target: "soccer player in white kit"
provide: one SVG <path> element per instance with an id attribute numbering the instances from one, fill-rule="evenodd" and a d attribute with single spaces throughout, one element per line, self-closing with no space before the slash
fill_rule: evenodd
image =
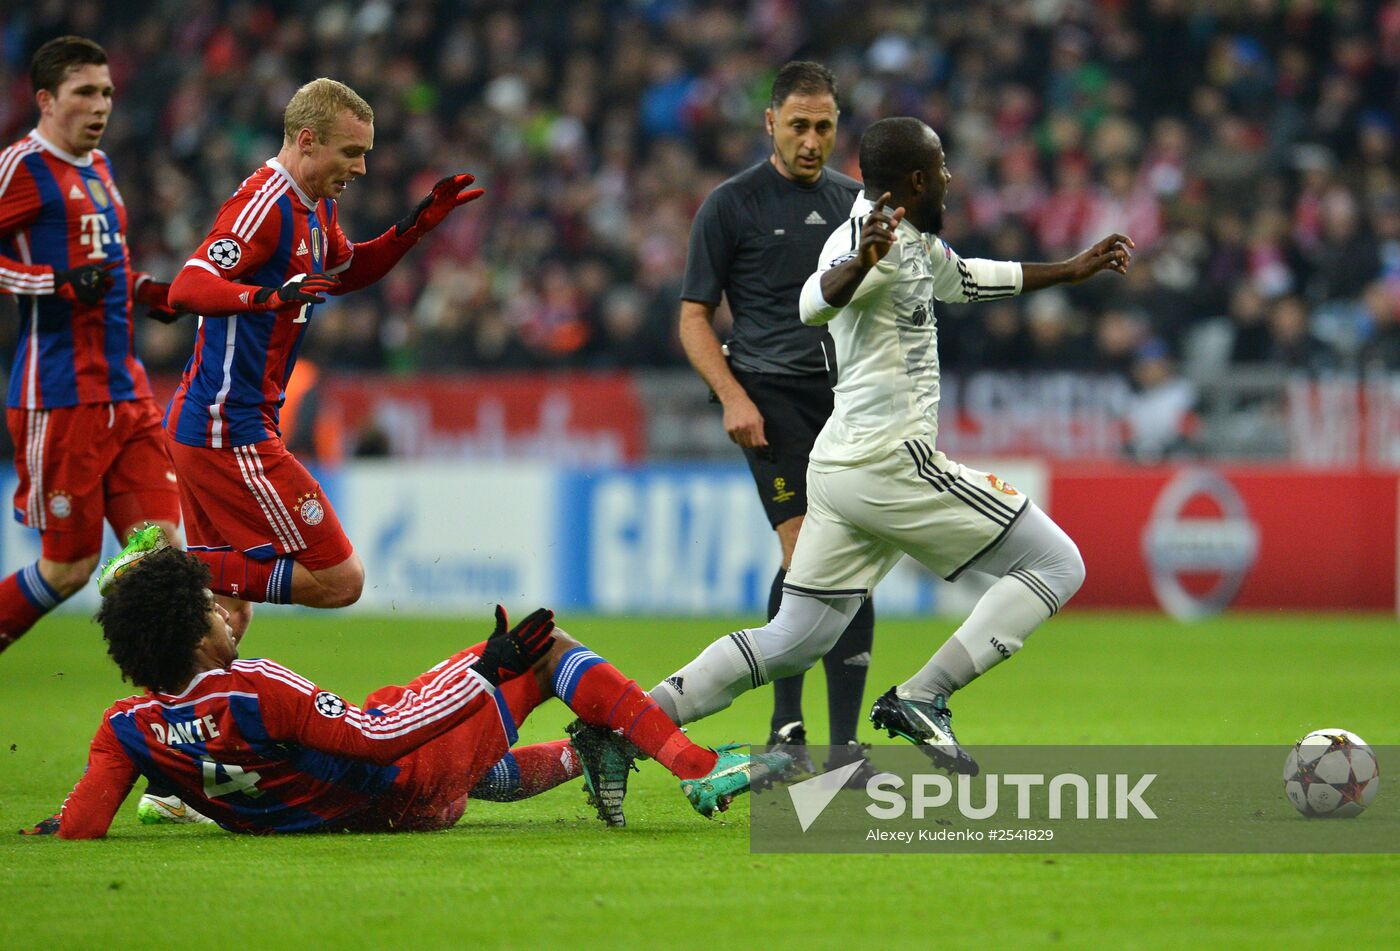
<path id="1" fill-rule="evenodd" d="M 880 120 L 865 130 L 859 152 L 865 194 L 856 198 L 849 220 L 828 238 L 816 273 L 803 286 L 800 311 L 805 324 L 828 324 L 837 349 L 835 409 L 819 436 L 808 463 L 809 511 L 798 538 L 779 613 L 765 627 L 735 632 L 718 640 L 651 692 L 654 700 L 680 725 L 724 709 L 742 692 L 811 667 L 831 648 L 865 598 L 905 553 L 950 581 L 970 568 L 997 577 L 964 623 L 916 674 L 879 697 L 869 716 L 875 725 L 916 743 L 940 767 L 975 775 L 978 765 L 956 742 L 948 696 L 1017 651 L 1031 632 L 1063 606 L 1082 584 L 1085 569 L 1076 545 L 1039 507 L 1001 479 L 954 462 L 936 449 L 939 371 L 933 303 L 988 300 L 1088 278 L 1101 271 L 1126 272 L 1133 241 L 1113 233 L 1074 257 L 1054 265 L 962 259 L 939 238 L 949 174 L 939 136 L 920 120 L 905 117 Z"/>

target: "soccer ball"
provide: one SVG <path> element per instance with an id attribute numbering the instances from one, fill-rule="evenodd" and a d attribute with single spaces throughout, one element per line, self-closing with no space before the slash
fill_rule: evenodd
<path id="1" fill-rule="evenodd" d="M 1301 739 L 1289 753 L 1283 775 L 1286 796 L 1298 811 L 1306 817 L 1353 817 L 1359 815 L 1375 797 L 1380 783 L 1377 764 L 1373 752 L 1359 736 L 1343 729 L 1323 729 L 1311 732 Z"/>

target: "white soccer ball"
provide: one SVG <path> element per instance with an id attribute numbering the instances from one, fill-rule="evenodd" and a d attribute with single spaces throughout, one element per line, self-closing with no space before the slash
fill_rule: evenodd
<path id="1" fill-rule="evenodd" d="M 1380 783 L 1377 763 L 1373 752 L 1359 736 L 1344 729 L 1323 729 L 1311 732 L 1301 739 L 1289 753 L 1283 775 L 1286 796 L 1301 814 L 1307 817 L 1353 817 L 1359 815 L 1376 796 Z"/>

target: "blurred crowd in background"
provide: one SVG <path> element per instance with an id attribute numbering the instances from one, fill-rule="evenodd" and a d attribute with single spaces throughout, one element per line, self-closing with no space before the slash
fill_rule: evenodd
<path id="1" fill-rule="evenodd" d="M 816 58 L 833 68 L 842 86 L 839 141 L 832 164 L 854 175 L 860 130 L 877 117 L 912 113 L 942 133 L 953 177 L 945 237 L 962 255 L 1042 261 L 1066 257 L 1111 230 L 1131 234 L 1138 247 L 1131 275 L 1001 303 L 940 309 L 940 343 L 946 367 L 963 371 L 1064 369 L 1119 373 L 1145 389 L 1165 374 L 1206 375 L 1242 363 L 1324 372 L 1400 367 L 1400 0 L 816 0 L 614 0 L 487 2 L 441 0 L 132 2 L 33 0 L 0 11 L 0 132 L 9 143 L 35 123 L 27 61 L 39 43 L 67 31 L 94 37 L 107 48 L 118 94 L 105 142 L 129 205 L 131 250 L 141 268 L 172 278 L 239 181 L 280 147 L 282 107 L 301 82 L 326 74 L 350 84 L 376 108 L 376 139 L 366 176 L 343 196 L 339 217 L 351 239 L 370 239 L 400 217 L 441 175 L 469 169 L 489 195 L 449 221 L 381 284 L 320 309 L 306 351 L 328 368 L 407 372 L 464 368 L 644 367 L 685 365 L 674 332 L 689 226 L 700 201 L 723 179 L 769 154 L 761 117 L 775 69 L 789 58 Z M 192 328 L 141 321 L 143 355 L 155 370 L 179 369 L 189 355 Z"/>

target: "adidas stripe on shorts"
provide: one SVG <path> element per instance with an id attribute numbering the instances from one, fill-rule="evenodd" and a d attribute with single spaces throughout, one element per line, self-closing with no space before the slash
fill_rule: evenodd
<path id="1" fill-rule="evenodd" d="M 992 475 L 954 462 L 922 439 L 904 441 L 878 460 L 860 466 L 811 468 L 808 474 L 808 508 L 784 587 L 803 593 L 834 594 L 867 594 L 906 553 L 943 578 L 953 580 L 1002 538 L 1030 502 L 1024 494 Z"/>

